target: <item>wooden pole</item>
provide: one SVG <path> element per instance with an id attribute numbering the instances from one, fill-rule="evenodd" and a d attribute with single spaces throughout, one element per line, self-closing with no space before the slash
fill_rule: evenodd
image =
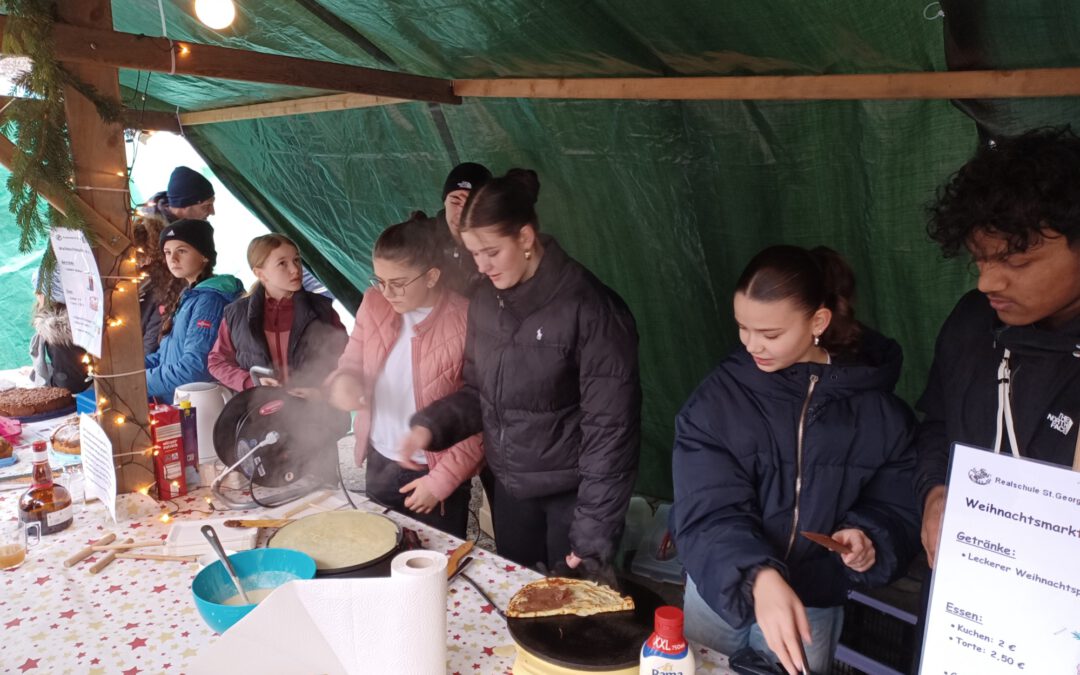
<path id="1" fill-rule="evenodd" d="M 142 429 L 149 429 L 145 374 L 141 374 L 144 365 L 137 286 L 126 281 L 126 292 L 110 291 L 117 286 L 115 280 L 104 279 L 105 316 L 123 319 L 123 325 L 104 328 L 101 358 L 95 371 L 103 375 L 130 373 L 135 374 L 96 381 L 97 395 L 107 397 L 107 403 L 101 407 L 110 409 L 100 420 L 109 437 L 120 468 L 117 473 L 117 488 L 120 493 L 133 492 L 154 482 L 152 458 L 141 454 L 129 455 L 149 448 L 151 442 Z M 87 187 L 78 193 L 89 206 L 130 238 L 128 179 L 123 133 L 120 126 L 105 124 L 93 104 L 68 86 L 65 92 L 66 110 L 75 170 L 76 185 Z M 58 17 L 72 25 L 103 29 L 112 28 L 110 0 L 58 0 Z M 120 98 L 117 68 L 80 64 L 66 64 L 71 72 L 105 96 Z M 123 257 L 98 248 L 95 254 L 102 276 L 133 275 L 135 266 Z M 129 422 L 116 425 L 117 415 L 123 415 Z"/>
<path id="2" fill-rule="evenodd" d="M 284 116 L 337 111 L 412 102 L 406 99 L 375 96 L 359 94 L 338 94 L 332 95 L 206 110 L 179 114 L 179 121 L 182 126 L 188 126 L 253 119 L 261 119 Z"/>
<path id="3" fill-rule="evenodd" d="M 1080 68 L 1046 68 L 1042 69 L 804 76 L 747 76 L 713 77 L 474 79 L 454 81 L 454 92 L 463 97 L 482 97 L 550 99 L 705 100 L 871 100 L 1059 97 L 1080 95 Z"/>
<path id="4" fill-rule="evenodd" d="M 54 52 L 57 58 L 68 63 L 123 68 L 172 74 L 237 80 L 329 90 L 452 104 L 460 103 L 460 98 L 452 92 L 452 83 L 448 80 L 336 63 L 152 37 L 114 31 L 111 25 L 78 23 L 61 15 L 61 22 L 53 27 Z M 0 33 L 7 17 L 0 15 Z"/>

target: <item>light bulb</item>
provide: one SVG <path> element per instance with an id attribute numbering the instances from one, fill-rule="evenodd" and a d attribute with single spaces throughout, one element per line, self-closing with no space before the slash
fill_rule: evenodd
<path id="1" fill-rule="evenodd" d="M 233 0 L 195 0 L 194 6 L 196 15 L 203 24 L 212 29 L 219 30 L 229 27 L 235 18 L 236 11 Z"/>

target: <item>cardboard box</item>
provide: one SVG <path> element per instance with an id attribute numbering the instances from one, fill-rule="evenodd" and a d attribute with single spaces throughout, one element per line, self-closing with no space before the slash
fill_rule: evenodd
<path id="1" fill-rule="evenodd" d="M 152 407 L 150 411 L 151 435 L 155 451 L 154 456 L 155 477 L 159 501 L 173 499 L 187 494 L 188 488 L 184 470 L 184 450 L 181 429 L 180 411 L 172 406 L 160 404 Z"/>

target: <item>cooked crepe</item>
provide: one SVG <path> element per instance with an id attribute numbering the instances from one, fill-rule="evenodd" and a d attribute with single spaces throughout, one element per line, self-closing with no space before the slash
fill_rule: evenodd
<path id="1" fill-rule="evenodd" d="M 314 559 L 318 570 L 330 570 L 356 566 L 372 561 L 392 551 L 398 543 L 398 527 L 393 521 L 381 515 L 356 511 L 337 511 L 316 514 L 302 518 L 280 529 L 273 537 L 270 543 L 271 547 L 293 549 L 307 554 Z"/>

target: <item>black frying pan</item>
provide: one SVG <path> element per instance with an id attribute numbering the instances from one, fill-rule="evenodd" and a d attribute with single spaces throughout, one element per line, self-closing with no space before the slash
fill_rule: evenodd
<path id="1" fill-rule="evenodd" d="M 658 594 L 645 587 L 626 580 L 621 580 L 624 594 L 629 594 L 635 600 L 635 609 L 631 611 L 607 613 L 585 617 L 565 616 L 507 619 L 509 632 L 519 646 L 539 658 L 555 665 L 580 670 L 605 671 L 632 667 L 639 663 L 641 647 L 652 632 L 656 608 L 665 604 Z"/>

